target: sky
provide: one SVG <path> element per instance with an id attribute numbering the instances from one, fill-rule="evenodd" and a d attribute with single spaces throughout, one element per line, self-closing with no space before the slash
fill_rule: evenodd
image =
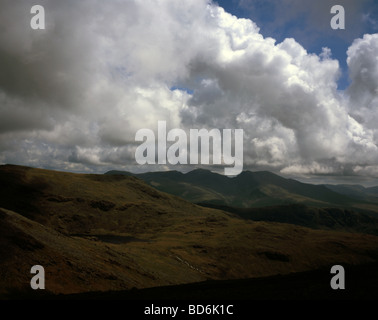
<path id="1" fill-rule="evenodd" d="M 139 172 L 159 170 L 192 170 L 195 166 L 138 165 L 135 160 L 135 151 L 139 144 L 134 137 L 139 129 L 148 128 L 156 132 L 158 120 L 166 120 L 168 128 L 197 129 L 244 129 L 244 170 L 267 170 L 303 181 L 321 183 L 355 183 L 378 186 L 378 2 L 373 0 L 316 1 L 292 0 L 235 0 L 225 1 L 191 0 L 187 1 L 167 0 L 88 0 L 74 1 L 42 0 L 36 1 L 45 8 L 45 30 L 33 30 L 29 24 L 34 15 L 29 12 L 34 3 L 28 0 L 0 0 L 0 163 L 9 163 L 65 171 L 102 173 L 112 169 Z M 345 30 L 332 30 L 330 9 L 337 3 L 345 8 Z"/>
<path id="2" fill-rule="evenodd" d="M 259 25 L 261 33 L 266 37 L 272 37 L 281 43 L 285 38 L 294 38 L 298 42 L 310 53 L 321 54 L 324 47 L 331 49 L 332 57 L 338 60 L 341 68 L 341 74 L 338 80 L 338 90 L 345 90 L 350 84 L 348 72 L 347 59 L 347 49 L 352 43 L 354 39 L 361 37 L 365 34 L 373 34 L 378 32 L 378 3 L 374 0 L 342 0 L 338 1 L 328 0 L 313 1 L 293 0 L 220 0 L 216 2 L 228 12 L 241 18 L 251 19 Z M 345 11 L 345 29 L 333 30 L 330 26 L 331 15 L 330 8 L 335 5 L 342 5 Z"/>

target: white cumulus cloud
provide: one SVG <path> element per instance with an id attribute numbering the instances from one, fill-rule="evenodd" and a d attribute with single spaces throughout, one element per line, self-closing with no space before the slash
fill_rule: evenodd
<path id="1" fill-rule="evenodd" d="M 236 128 L 244 129 L 244 166 L 248 169 L 269 169 L 288 174 L 341 174 L 346 171 L 355 174 L 377 174 L 375 168 L 378 164 L 377 133 L 378 75 L 378 34 L 368 35 L 354 41 L 347 52 L 351 84 L 345 92 L 337 91 L 337 81 L 340 74 L 339 62 L 332 58 L 332 52 L 326 47 L 320 55 L 309 54 L 300 43 L 291 37 L 278 44 L 275 39 L 263 36 L 258 26 L 251 20 L 236 18 L 215 4 L 206 0 L 178 1 L 173 0 L 145 1 L 105 1 L 94 0 L 70 1 L 42 0 L 46 13 L 46 30 L 35 31 L 30 28 L 30 2 L 25 0 L 16 1 L 0 0 L 0 112 L 0 161 L 68 170 L 102 172 L 109 169 L 139 170 L 133 157 L 136 146 L 134 139 L 137 130 L 143 128 L 157 129 L 157 120 L 166 120 L 169 128 Z"/>

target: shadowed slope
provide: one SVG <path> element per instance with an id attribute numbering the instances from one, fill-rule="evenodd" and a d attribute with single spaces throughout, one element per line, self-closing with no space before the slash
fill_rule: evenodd
<path id="1" fill-rule="evenodd" d="M 0 264 L 0 293 L 25 292 L 30 289 L 30 267 L 38 263 L 46 269 L 46 289 L 53 293 L 70 293 L 90 291 L 104 291 L 172 285 L 204 281 L 208 279 L 219 280 L 251 278 L 317 269 L 332 264 L 358 264 L 376 261 L 378 257 L 378 236 L 317 230 L 281 223 L 245 221 L 230 213 L 214 209 L 200 207 L 179 198 L 160 192 L 134 177 L 76 174 L 13 166 L 0 166 L 0 208 L 0 253 L 3 258 Z"/>

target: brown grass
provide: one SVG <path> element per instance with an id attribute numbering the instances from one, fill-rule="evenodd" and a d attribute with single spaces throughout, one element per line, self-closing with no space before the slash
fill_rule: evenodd
<path id="1" fill-rule="evenodd" d="M 195 282 L 211 279 L 230 279 L 249 278 L 311 270 L 332 264 L 358 264 L 376 261 L 378 256 L 378 236 L 311 229 L 288 224 L 245 221 L 222 211 L 196 206 L 179 198 L 157 191 L 134 177 L 75 174 L 13 166 L 1 166 L 0 171 L 1 186 L 0 206 L 4 208 L 0 212 L 0 294 L 12 290 L 27 290 L 31 279 L 30 268 L 36 264 L 44 265 L 46 272 L 46 289 L 54 293 L 67 293 L 129 289 L 133 287 L 141 288 Z"/>

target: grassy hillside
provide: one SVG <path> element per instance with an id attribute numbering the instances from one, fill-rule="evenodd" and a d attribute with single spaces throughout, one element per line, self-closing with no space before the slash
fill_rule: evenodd
<path id="1" fill-rule="evenodd" d="M 224 211 L 201 207 L 174 196 L 158 191 L 135 177 L 115 175 L 98 175 L 76 174 L 8 165 L 0 167 L 0 254 L 0 293 L 3 297 L 30 291 L 30 267 L 36 264 L 44 265 L 46 272 L 46 291 L 56 294 L 61 293 L 67 294 L 97 291 L 122 290 L 199 282 L 209 280 L 221 280 L 254 278 L 316 269 L 333 264 L 346 264 L 353 265 L 373 262 L 378 259 L 378 237 L 369 234 L 337 232 L 329 230 L 318 230 L 282 223 L 247 221 Z"/>
<path id="2" fill-rule="evenodd" d="M 366 214 L 348 209 L 340 208 L 322 208 L 310 207 L 300 204 L 295 204 L 276 206 L 270 206 L 258 208 L 240 208 L 209 204 L 201 204 L 206 207 L 219 209 L 233 213 L 245 219 L 249 219 L 255 221 L 263 221 L 287 223 L 316 229 L 335 230 L 339 231 L 365 233 L 378 235 L 378 219 Z"/>
<path id="3" fill-rule="evenodd" d="M 374 187 L 366 188 L 360 185 L 325 185 L 328 189 L 332 190 L 340 194 L 346 195 L 355 199 L 361 200 L 363 201 L 377 204 L 378 202 L 378 187 Z"/>

